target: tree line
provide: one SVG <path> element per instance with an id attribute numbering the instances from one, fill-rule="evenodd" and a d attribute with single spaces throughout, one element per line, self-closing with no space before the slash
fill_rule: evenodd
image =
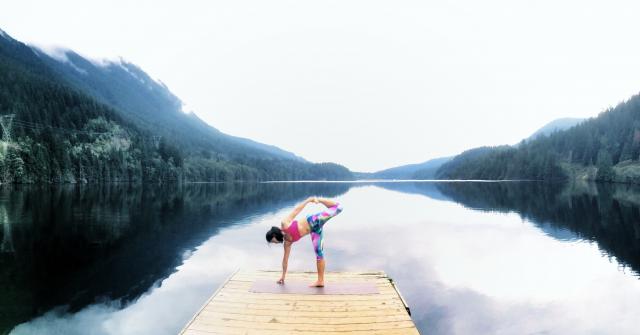
<path id="1" fill-rule="evenodd" d="M 513 146 L 484 147 L 469 150 L 457 156 L 438 170 L 437 177 L 443 179 L 516 179 L 555 180 L 576 177 L 601 181 L 619 181 L 636 183 L 640 181 L 640 96 L 636 95 L 612 108 L 606 110 L 596 117 L 587 120 L 569 129 L 555 132 L 547 136 L 540 136 Z"/>
<path id="2" fill-rule="evenodd" d="M 334 179 L 346 180 L 353 179 L 351 172 L 343 166 L 330 163 L 315 164 L 271 155 L 252 152 L 243 153 L 241 147 L 235 148 L 233 157 L 222 150 L 216 151 L 213 145 L 204 150 L 202 146 L 191 145 L 164 133 L 160 136 L 149 127 L 143 127 L 124 117 L 121 112 L 68 85 L 36 60 L 34 54 L 19 42 L 0 39 L 0 116 L 14 115 L 9 141 L 3 141 L 0 147 L 0 183 L 73 183 L 96 182 L 154 182 L 199 181 L 212 182 L 242 180 L 261 181 L 267 180 Z"/>

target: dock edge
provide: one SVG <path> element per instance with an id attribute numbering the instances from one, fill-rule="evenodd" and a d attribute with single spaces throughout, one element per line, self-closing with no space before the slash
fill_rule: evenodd
<path id="1" fill-rule="evenodd" d="M 406 301 L 400 292 L 398 288 L 395 284 L 395 283 L 391 277 L 387 277 L 390 283 L 398 295 L 406 310 L 409 316 L 411 316 L 411 313 L 410 308 Z"/>
<path id="2" fill-rule="evenodd" d="M 205 301 L 201 308 L 197 311 L 185 325 L 178 334 L 182 335 L 192 323 L 195 319 L 206 307 L 218 294 L 225 286 L 230 280 L 232 278 L 240 271 L 240 268 L 238 268 L 230 274 L 222 283 L 218 288 L 211 296 L 207 301 Z"/>

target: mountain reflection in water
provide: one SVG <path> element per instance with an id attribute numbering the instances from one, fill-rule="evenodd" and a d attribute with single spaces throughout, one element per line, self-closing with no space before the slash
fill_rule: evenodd
<path id="1" fill-rule="evenodd" d="M 441 183 L 437 185 L 442 194 L 465 206 L 476 210 L 506 212 L 516 212 L 524 219 L 529 220 L 549 235 L 560 240 L 568 240 L 581 239 L 596 242 L 601 249 L 608 254 L 617 258 L 619 262 L 632 268 L 636 274 L 640 272 L 640 188 L 634 185 L 581 183 L 555 184 L 531 182 L 506 182 L 504 183 Z"/>
<path id="2" fill-rule="evenodd" d="M 345 192 L 349 186 L 342 184 L 282 184 L 220 183 L 207 184 L 152 186 L 116 185 L 56 186 L 5 186 L 0 196 L 0 219 L 2 219 L 0 265 L 0 286 L 5 288 L 0 297 L 0 333 L 5 333 L 17 324 L 59 305 L 67 305 L 66 312 L 74 312 L 98 300 L 118 300 L 123 304 L 136 299 L 157 282 L 169 276 L 183 260 L 183 255 L 222 229 L 237 224 L 246 218 L 286 206 L 311 193 L 331 197 Z"/>
<path id="3" fill-rule="evenodd" d="M 628 302 L 640 300 L 640 285 L 636 277 L 640 270 L 640 190 L 635 186 L 584 183 L 558 184 L 527 182 L 385 182 L 315 183 L 247 183 L 146 186 L 119 185 L 53 186 L 5 186 L 0 193 L 0 283 L 5 290 L 0 297 L 0 334 L 84 334 L 89 329 L 96 334 L 175 334 L 235 267 L 279 268 L 281 259 L 281 246 L 267 246 L 263 233 L 297 202 L 313 194 L 343 200 L 346 210 L 329 224 L 325 236 L 329 270 L 383 269 L 395 280 L 411 306 L 412 317 L 423 334 L 457 334 L 536 333 L 569 334 L 612 332 L 630 334 L 635 332 L 634 307 Z M 293 270 L 315 270 L 313 251 L 309 240 L 296 243 L 289 266 Z"/>

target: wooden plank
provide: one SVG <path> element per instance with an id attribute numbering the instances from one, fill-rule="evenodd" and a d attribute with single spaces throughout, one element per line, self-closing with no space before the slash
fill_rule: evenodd
<path id="1" fill-rule="evenodd" d="M 365 270 L 361 271 L 325 271 L 325 275 L 348 276 L 355 276 L 359 277 L 364 276 L 380 276 L 387 277 L 386 273 L 382 271 L 374 271 Z M 256 275 L 260 275 L 279 274 L 282 272 L 279 270 L 250 270 L 242 269 L 238 271 L 239 275 L 245 274 Z M 291 274 L 296 275 L 316 275 L 316 271 L 300 271 L 296 272 L 291 272 Z"/>
<path id="2" fill-rule="evenodd" d="M 343 295 L 349 297 L 361 296 L 398 295 L 397 291 L 391 287 L 386 287 L 378 288 L 378 293 L 365 293 L 361 294 L 355 293 L 342 293 L 332 294 L 331 292 L 327 293 L 319 294 L 292 293 L 285 294 L 281 293 L 253 292 L 247 287 L 230 286 L 226 286 L 224 293 L 231 294 L 259 294 L 265 296 L 269 294 L 274 295 L 301 296 L 328 296 Z"/>
<path id="3" fill-rule="evenodd" d="M 360 295 L 350 294 L 303 294 L 293 293 L 287 294 L 251 292 L 247 290 L 231 288 L 233 289 L 225 289 L 221 296 L 235 298 L 249 297 L 264 300 L 276 299 L 283 301 L 295 300 L 324 301 L 342 301 L 365 300 L 369 300 L 373 301 L 380 300 L 398 299 L 398 302 L 401 302 L 397 292 L 392 289 L 386 289 L 382 292 L 377 294 L 364 294 Z M 281 296 L 286 296 L 289 298 L 277 299 Z"/>
<path id="4" fill-rule="evenodd" d="M 349 279 L 349 278 L 366 280 L 387 279 L 387 277 L 380 275 L 349 275 L 330 273 L 325 273 L 325 278 L 330 278 Z M 273 273 L 256 274 L 246 273 L 239 273 L 236 277 L 262 278 L 278 278 L 281 276 L 281 272 Z M 288 272 L 286 277 L 307 278 L 316 278 L 318 274 L 314 273 L 304 273 Z"/>
<path id="5" fill-rule="evenodd" d="M 392 300 L 399 295 L 395 292 L 391 292 L 382 294 L 350 295 L 343 294 L 337 295 L 329 295 L 293 294 L 261 293 L 250 292 L 243 290 L 225 289 L 219 293 L 219 297 L 224 297 L 245 299 L 253 299 L 268 300 L 272 299 L 284 301 L 301 301 L 343 301 L 366 300 L 372 301 L 381 300 Z"/>
<path id="6" fill-rule="evenodd" d="M 360 316 L 342 317 L 336 316 L 337 312 L 332 315 L 319 316 L 313 315 L 300 316 L 282 315 L 258 315 L 246 314 L 242 311 L 235 311 L 235 313 L 230 311 L 211 311 L 206 309 L 200 312 L 203 320 L 226 320 L 247 321 L 259 323 L 270 322 L 276 322 L 284 324 L 293 324 L 297 323 L 310 324 L 341 324 L 364 323 L 377 323 L 403 321 L 411 320 L 410 316 L 406 313 L 402 314 L 395 314 L 376 316 Z"/>
<path id="7" fill-rule="evenodd" d="M 290 309 L 284 310 L 269 308 L 251 308 L 234 306 L 231 304 L 211 303 L 205 307 L 204 311 L 216 312 L 221 311 L 249 315 L 289 316 L 296 317 L 314 317 L 347 318 L 365 316 L 407 315 L 404 308 L 397 307 L 391 308 L 369 308 L 357 310 L 353 309 L 349 310 L 345 308 L 333 308 L 329 310 L 318 310 L 310 308 L 307 310 L 296 310 Z"/>
<path id="8" fill-rule="evenodd" d="M 196 318 L 197 318 L 201 311 L 205 309 L 205 308 L 216 296 L 224 287 L 226 284 L 240 269 L 238 267 L 233 273 L 229 275 L 223 283 L 213 294 L 202 306 L 200 309 L 192 318 L 182 330 L 179 334 L 183 334 L 187 329 L 191 323 L 193 323 Z"/>
<path id="9" fill-rule="evenodd" d="M 377 271 L 349 272 L 329 272 L 325 274 L 325 282 L 354 283 L 374 283 L 378 290 L 379 294 L 286 294 L 249 292 L 250 287 L 255 280 L 277 280 L 280 276 L 280 271 L 249 271 L 243 270 L 235 273 L 222 285 L 184 328 L 181 334 L 190 335 L 221 334 L 321 334 L 325 335 L 336 334 L 419 334 L 405 307 L 403 298 L 385 273 Z M 315 280 L 316 272 L 294 273 L 287 274 L 287 279 L 304 280 Z"/>
<path id="10" fill-rule="evenodd" d="M 404 306 L 400 301 L 380 299 L 378 300 L 354 300 L 350 301 L 344 300 L 339 301 L 325 300 L 290 300 L 268 299 L 260 299 L 260 297 L 252 298 L 254 297 L 229 297 L 220 295 L 216 297 L 216 301 L 231 302 L 245 302 L 255 304 L 278 306 L 316 306 L 321 304 L 324 306 L 338 307 L 359 306 L 371 306 L 386 305 L 404 307 Z"/>
<path id="11" fill-rule="evenodd" d="M 342 277 L 326 276 L 325 274 L 325 280 L 334 280 L 342 282 L 352 280 L 350 281 L 367 282 L 367 283 L 371 282 L 379 284 L 386 284 L 389 278 L 378 277 L 374 278 L 370 277 Z M 277 281 L 280 277 L 280 275 L 268 276 L 255 276 L 237 275 L 232 278 L 233 281 L 247 281 L 252 282 L 260 279 L 265 280 L 275 280 Z M 297 276 L 289 274 L 286 277 L 287 280 L 291 279 L 298 280 L 305 280 L 314 281 L 318 276 Z"/>
<path id="12" fill-rule="evenodd" d="M 234 280 L 229 282 L 224 286 L 229 289 L 241 289 L 249 291 L 252 286 L 253 281 L 236 281 Z M 389 283 L 382 282 L 378 283 L 364 282 L 358 282 L 354 281 L 350 282 L 355 284 L 364 283 L 370 283 L 376 287 L 380 291 L 386 291 L 384 290 L 391 292 L 396 290 L 390 287 Z M 300 279 L 294 279 L 297 281 Z"/>
<path id="13" fill-rule="evenodd" d="M 324 276 L 345 277 L 370 278 L 389 278 L 383 273 L 368 273 L 346 272 L 334 272 L 326 271 Z M 237 274 L 241 276 L 245 275 L 250 276 L 258 277 L 259 276 L 279 276 L 281 273 L 281 271 L 246 271 L 241 270 Z M 314 271 L 310 271 L 308 272 L 288 272 L 287 275 L 300 276 L 315 276 L 318 274 Z"/>
<path id="14" fill-rule="evenodd" d="M 207 307 L 216 308 L 241 308 L 249 310 L 287 311 L 308 312 L 308 311 L 323 312 L 352 312 L 373 311 L 396 310 L 400 310 L 406 313 L 403 305 L 399 304 L 387 303 L 385 304 L 381 303 L 365 305 L 351 305 L 345 304 L 337 305 L 319 304 L 303 305 L 293 304 L 277 306 L 276 310 L 273 305 L 256 303 L 230 302 L 219 301 L 215 300 L 210 303 Z"/>
<path id="15" fill-rule="evenodd" d="M 384 284 L 386 279 L 384 278 L 368 278 L 346 277 L 337 277 L 325 276 L 325 281 L 332 282 L 332 281 L 343 282 L 351 280 L 351 281 L 368 282 L 376 283 L 380 284 Z M 280 278 L 279 274 L 278 276 L 240 276 L 234 277 L 234 281 L 245 281 L 252 282 L 259 279 L 276 281 Z M 315 276 L 297 276 L 287 275 L 285 280 L 299 280 L 306 281 L 310 283 L 314 282 L 318 278 Z"/>
<path id="16" fill-rule="evenodd" d="M 202 318 L 198 318 L 192 323 L 193 329 L 205 330 L 210 329 L 214 330 L 220 327 L 229 327 L 247 329 L 274 330 L 286 331 L 293 330 L 298 331 L 313 330 L 319 333 L 327 331 L 354 331 L 352 330 L 367 331 L 404 328 L 414 327 L 413 321 L 403 321 L 376 323 L 337 325 L 308 324 L 304 323 L 290 324 L 282 324 L 275 322 L 252 322 L 232 320 L 209 320 Z"/>
<path id="17" fill-rule="evenodd" d="M 235 278 L 227 283 L 230 287 L 244 287 L 248 288 L 252 286 L 253 282 L 257 280 L 265 280 L 263 279 L 259 279 L 255 278 L 250 280 L 237 280 Z M 388 281 L 380 280 L 375 281 L 369 280 L 370 281 L 360 280 L 351 280 L 348 282 L 355 283 L 360 283 L 370 285 L 374 285 L 379 288 L 390 288 Z M 305 279 L 293 278 L 285 278 L 288 280 L 285 282 L 294 281 L 302 281 Z M 278 279 L 272 278 L 274 284 Z M 328 283 L 334 282 L 334 280 L 329 279 Z M 311 284 L 313 281 L 306 281 L 306 283 Z M 336 280 L 335 282 L 347 282 L 341 280 L 339 281 Z M 315 278 L 311 280 L 315 281 Z M 326 277 L 324 281 L 327 281 Z"/>
<path id="18" fill-rule="evenodd" d="M 323 335 L 370 335 L 420 335 L 416 328 L 403 328 L 401 329 L 393 329 L 366 331 L 334 332 L 330 331 L 320 333 L 312 330 L 292 331 L 287 331 L 286 334 L 301 335 L 315 335 L 319 333 Z M 277 330 L 241 329 L 229 327 L 217 327 L 216 331 L 212 330 L 196 330 L 190 329 L 184 334 L 199 335 L 223 334 L 228 335 L 280 335 L 284 332 Z M 194 331 L 194 333 L 190 333 L 190 331 Z"/>
<path id="19" fill-rule="evenodd" d="M 300 307 L 303 306 L 314 306 L 337 307 L 364 306 L 391 306 L 404 308 L 404 305 L 398 300 L 386 300 L 382 299 L 378 300 L 338 300 L 334 301 L 328 300 L 288 300 L 268 299 L 264 299 L 248 297 L 237 297 L 233 298 L 218 296 L 215 301 L 234 303 L 238 303 L 242 302 L 251 304 L 267 306 L 272 306 L 275 308 L 280 308 L 288 306 Z"/>

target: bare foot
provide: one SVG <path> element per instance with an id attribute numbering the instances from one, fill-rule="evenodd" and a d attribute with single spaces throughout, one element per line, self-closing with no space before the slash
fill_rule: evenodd
<path id="1" fill-rule="evenodd" d="M 324 283 L 320 281 L 316 281 L 316 282 L 308 286 L 311 287 L 324 287 Z"/>

